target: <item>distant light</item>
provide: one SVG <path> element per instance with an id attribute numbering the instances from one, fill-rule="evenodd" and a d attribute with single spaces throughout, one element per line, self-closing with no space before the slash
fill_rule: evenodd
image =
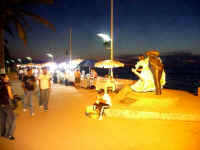
<path id="1" fill-rule="evenodd" d="M 111 41 L 111 39 L 109 35 L 100 33 L 96 35 L 104 39 L 106 43 L 107 42 Z"/>
<path id="2" fill-rule="evenodd" d="M 46 55 L 51 58 L 55 57 L 50 53 L 47 53 Z"/>
<path id="3" fill-rule="evenodd" d="M 48 67 L 50 72 L 54 72 L 57 68 L 57 64 L 53 62 L 49 62 L 44 65 L 44 66 Z"/>
<path id="4" fill-rule="evenodd" d="M 9 64 L 9 61 L 7 59 L 6 63 Z"/>
<path id="5" fill-rule="evenodd" d="M 14 63 L 16 61 L 12 59 L 11 58 L 11 62 Z"/>
<path id="6" fill-rule="evenodd" d="M 26 59 L 31 60 L 33 59 L 30 57 L 25 57 Z"/>
<path id="7" fill-rule="evenodd" d="M 22 60 L 20 58 L 16 59 L 20 62 L 22 62 Z"/>
<path id="8" fill-rule="evenodd" d="M 59 68 L 63 69 L 66 68 L 67 64 L 64 62 L 59 64 Z"/>
<path id="9" fill-rule="evenodd" d="M 71 60 L 69 63 L 69 67 L 72 69 L 76 69 L 74 68 L 78 67 L 79 64 L 85 60 L 81 59 L 73 59 L 75 60 Z"/>

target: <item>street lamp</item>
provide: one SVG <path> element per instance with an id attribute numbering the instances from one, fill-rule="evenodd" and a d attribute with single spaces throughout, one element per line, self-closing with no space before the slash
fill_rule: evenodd
<path id="1" fill-rule="evenodd" d="M 46 53 L 47 56 L 52 59 L 52 62 L 54 62 L 54 55 L 53 55 L 50 53 Z"/>
<path id="2" fill-rule="evenodd" d="M 22 60 L 19 58 L 17 58 L 17 61 L 20 63 L 22 63 Z"/>
<path id="3" fill-rule="evenodd" d="M 15 60 L 11 59 L 11 62 L 14 63 L 15 63 Z"/>
<path id="4" fill-rule="evenodd" d="M 105 47 L 105 50 L 111 50 L 111 46 L 110 48 L 111 44 L 110 46 L 111 40 L 111 39 L 109 35 L 101 33 L 100 33 L 98 34 L 97 35 L 97 36 L 103 39 Z M 111 53 L 109 54 L 111 55 Z M 111 60 L 111 56 L 110 57 Z"/>
<path id="5" fill-rule="evenodd" d="M 111 40 L 110 36 L 106 34 L 105 34 L 100 33 L 96 35 L 100 37 L 105 41 L 103 42 L 110 42 Z"/>
<path id="6" fill-rule="evenodd" d="M 32 58 L 30 57 L 24 57 L 27 59 L 32 63 Z"/>

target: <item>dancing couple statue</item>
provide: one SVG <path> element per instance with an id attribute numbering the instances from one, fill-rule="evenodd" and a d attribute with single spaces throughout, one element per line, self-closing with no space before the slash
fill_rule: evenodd
<path id="1" fill-rule="evenodd" d="M 164 68 L 164 66 L 160 57 L 160 55 L 159 51 L 155 50 L 151 50 L 146 52 L 144 53 L 146 54 L 139 56 L 139 60 L 135 66 L 136 67 L 132 69 L 132 72 L 140 78 L 135 82 L 135 83 L 130 86 L 124 87 L 113 99 L 115 102 L 115 99 L 120 99 L 118 100 L 125 98 L 127 95 L 128 94 L 132 92 L 155 92 L 156 95 L 161 95 L 161 90 L 165 84 L 166 82 L 165 77 L 166 79 Z"/>

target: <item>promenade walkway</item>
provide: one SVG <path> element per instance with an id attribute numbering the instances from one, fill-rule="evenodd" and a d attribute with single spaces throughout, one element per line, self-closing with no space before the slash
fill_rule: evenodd
<path id="1" fill-rule="evenodd" d="M 38 106 L 36 112 L 36 116 L 32 117 L 30 116 L 29 112 L 23 112 L 19 109 L 19 115 L 17 119 L 17 126 L 15 134 L 16 140 L 14 141 L 9 141 L 6 139 L 0 138 L 0 150 L 78 150 L 151 150 L 199 150 L 200 146 L 199 142 L 200 136 L 200 123 L 198 122 L 175 121 L 165 120 L 159 120 L 139 119 L 135 120 L 131 119 L 115 118 L 109 117 L 102 120 L 94 120 L 85 116 L 85 110 L 86 106 L 92 104 L 95 100 L 96 90 L 76 89 L 74 87 L 55 84 L 53 86 L 48 112 L 39 112 Z M 20 83 L 16 81 L 15 85 L 20 85 Z"/>

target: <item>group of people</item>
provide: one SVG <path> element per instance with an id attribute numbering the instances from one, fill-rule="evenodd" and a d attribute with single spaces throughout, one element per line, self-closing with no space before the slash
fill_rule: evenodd
<path id="1" fill-rule="evenodd" d="M 51 76 L 49 75 L 46 67 L 42 68 L 42 73 L 37 77 L 33 76 L 32 68 L 28 68 L 27 70 L 27 74 L 23 76 L 22 81 L 22 87 L 24 91 L 23 107 L 23 111 L 27 111 L 29 108 L 31 116 L 35 116 L 33 96 L 34 97 L 38 91 L 37 84 L 37 80 L 38 82 L 38 86 L 40 91 L 40 95 L 39 102 L 40 111 L 48 111 L 48 103 L 50 94 L 51 86 Z M 15 130 L 16 122 L 16 116 L 14 112 L 14 108 L 15 109 L 12 105 L 15 100 L 15 97 L 12 92 L 10 82 L 9 84 L 9 79 L 8 75 L 4 74 L 0 74 L 0 126 L 0 136 L 2 136 L 9 139 L 10 140 L 15 140 L 15 138 L 13 135 Z"/>
<path id="2" fill-rule="evenodd" d="M 25 67 L 21 67 L 21 66 L 17 68 L 17 70 L 18 76 L 20 81 L 22 81 L 24 76 L 27 75 L 28 69 L 31 68 L 32 68 L 32 72 L 34 76 L 38 76 L 40 74 L 41 70 L 40 68 L 32 67 L 27 67 L 29 66 Z"/>
<path id="3" fill-rule="evenodd" d="M 85 73 L 85 72 L 83 69 L 81 74 L 80 69 L 76 69 L 75 73 L 74 71 L 75 82 L 74 80 L 74 85 L 76 88 L 80 88 L 81 86 L 81 80 L 85 79 L 86 78 Z M 90 73 L 88 74 L 89 76 L 87 80 L 88 80 L 87 85 L 87 87 L 91 87 L 94 86 L 96 80 L 98 76 L 97 71 L 96 73 L 95 69 L 91 69 Z"/>
<path id="4" fill-rule="evenodd" d="M 37 81 L 38 79 L 39 95 L 40 95 L 39 100 L 39 105 L 41 112 L 43 108 L 44 111 L 48 111 L 48 104 L 51 88 L 51 77 L 48 73 L 47 67 L 43 67 L 42 70 L 42 72 L 37 78 L 33 75 L 32 68 L 28 68 L 27 73 L 28 74 L 24 76 L 22 82 L 22 87 L 24 91 L 24 95 L 23 110 L 24 112 L 27 111 L 29 105 L 31 117 L 35 115 L 33 98 L 36 94 L 38 92 L 37 85 Z"/>

